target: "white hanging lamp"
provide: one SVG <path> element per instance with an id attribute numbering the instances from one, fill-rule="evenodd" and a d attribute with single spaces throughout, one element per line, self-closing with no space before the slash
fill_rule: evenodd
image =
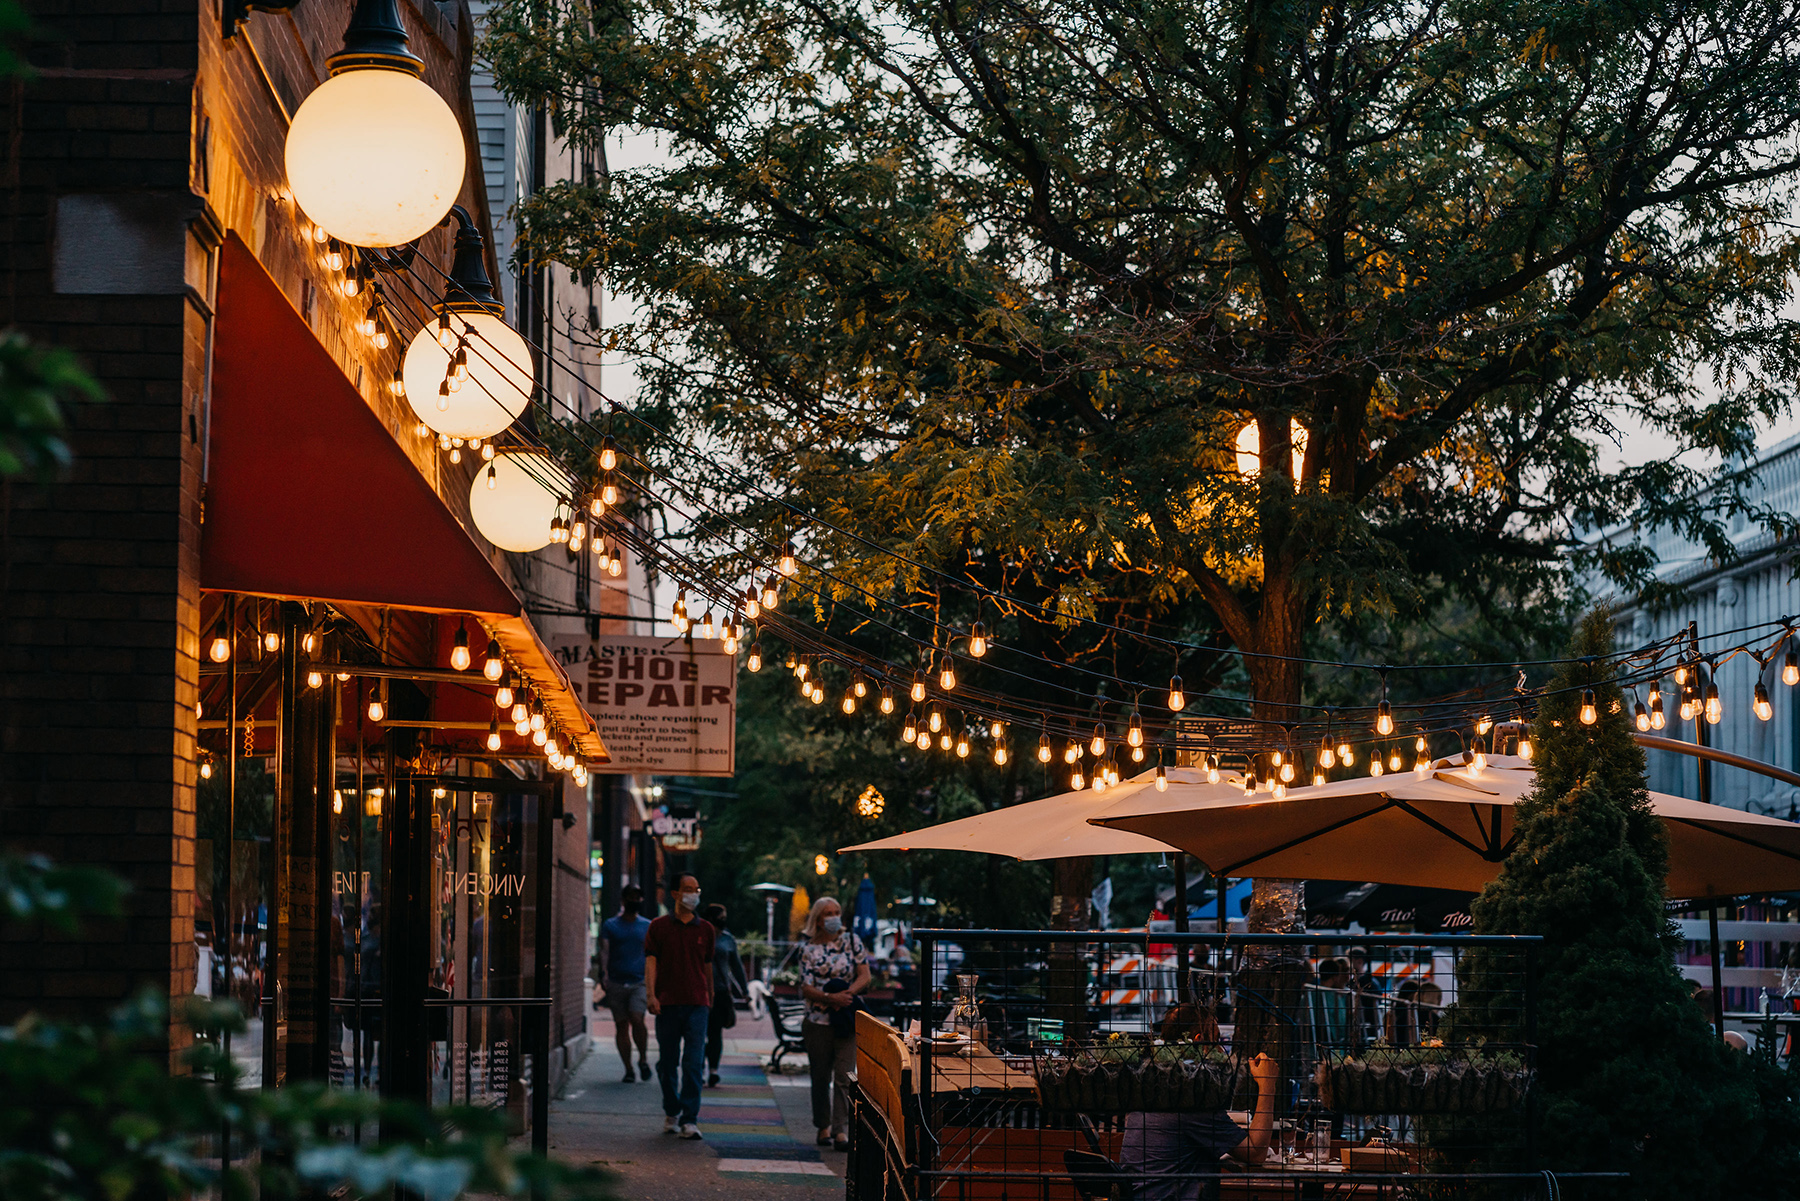
<path id="1" fill-rule="evenodd" d="M 550 544 L 552 526 L 568 484 L 560 466 L 541 452 L 525 450 L 503 450 L 477 473 L 470 490 L 470 511 L 477 528 L 487 540 L 500 549 L 522 553 L 534 551 Z"/>
<path id="2" fill-rule="evenodd" d="M 402 375 L 406 398 L 421 422 L 435 432 L 451 438 L 488 439 L 505 429 L 528 408 L 534 388 L 534 368 L 531 347 L 504 319 L 504 305 L 495 295 L 485 270 L 485 241 L 471 217 L 461 206 L 452 206 L 451 214 L 459 223 L 452 266 L 442 300 L 432 308 L 435 316 L 415 334 L 403 358 Z"/>
<path id="3" fill-rule="evenodd" d="M 286 142 L 285 163 L 290 190 L 306 216 L 338 240 L 360 247 L 390 247 L 414 241 L 439 223 L 460 194 L 466 169 L 466 142 L 458 119 L 443 98 L 421 79 L 423 62 L 409 50 L 395 0 L 358 0 L 339 52 L 327 60 L 331 77 L 309 95 L 292 118 Z"/>

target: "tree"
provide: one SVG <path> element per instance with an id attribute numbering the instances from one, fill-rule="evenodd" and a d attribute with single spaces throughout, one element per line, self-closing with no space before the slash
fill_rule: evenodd
<path id="1" fill-rule="evenodd" d="M 1536 1043 L 1544 1165 L 1558 1171 L 1629 1169 L 1634 1197 L 1791 1196 L 1794 1149 L 1792 1091 L 1780 1078 L 1762 1079 L 1745 1057 L 1724 1049 L 1674 967 L 1675 937 L 1662 905 L 1668 864 L 1667 836 L 1649 804 L 1643 751 L 1632 740 L 1621 691 L 1596 657 L 1611 651 L 1612 629 L 1608 614 L 1596 611 L 1583 621 L 1565 665 L 1532 724 L 1537 782 L 1515 811 L 1515 849 L 1472 907 L 1476 933 L 1541 936 Z M 1519 1039 L 1518 960 L 1488 951 L 1475 956 L 1451 1024 L 1451 1038 Z M 1582 689 L 1594 689 L 1600 720 L 1589 727 L 1577 719 Z"/>
<path id="2" fill-rule="evenodd" d="M 1245 652 L 1253 709 L 1271 741 L 1305 698 L 1302 652 L 1322 615 L 1404 607 L 1423 594 L 1529 600 L 1556 592 L 1578 559 L 1632 582 L 1652 565 L 1636 535 L 1669 524 L 1729 558 L 1722 520 L 1749 507 L 1731 485 L 1699 508 L 1683 450 L 1730 457 L 1751 446 L 1754 418 L 1786 409 L 1797 364 L 1794 320 L 1782 312 L 1798 243 L 1786 225 L 1800 140 L 1800 12 L 1784 0 L 1636 2 L 1117 0 L 510 0 L 495 7 L 484 50 L 509 98 L 551 108 L 565 137 L 589 147 L 620 126 L 655 133 L 668 162 L 541 190 L 521 206 L 522 256 L 598 275 L 644 302 L 641 320 L 595 335 L 639 363 L 648 402 L 684 441 L 730 452 L 696 456 L 664 441 L 653 461 L 778 546 L 795 523 L 824 594 L 941 601 L 948 576 L 1036 599 L 1056 622 L 1118 612 L 1202 631 Z M 1653 464 L 1608 469 L 1605 446 L 1625 421 L 1663 433 L 1677 452 Z M 712 543 L 732 578 L 767 568 L 768 549 Z M 1623 522 L 1628 536 L 1587 546 L 1575 534 Z"/>

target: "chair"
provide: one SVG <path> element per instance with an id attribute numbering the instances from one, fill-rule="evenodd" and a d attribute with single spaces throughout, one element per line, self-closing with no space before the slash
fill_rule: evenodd
<path id="1" fill-rule="evenodd" d="M 808 1009 L 807 1003 L 802 999 L 771 996 L 769 1000 L 772 1006 L 770 1016 L 776 1039 L 776 1045 L 766 1065 L 768 1072 L 778 1072 L 783 1056 L 789 1052 L 805 1053 L 803 1026 Z"/>

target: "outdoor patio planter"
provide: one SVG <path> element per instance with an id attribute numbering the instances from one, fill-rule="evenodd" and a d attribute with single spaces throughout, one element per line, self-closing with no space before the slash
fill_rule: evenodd
<path id="1" fill-rule="evenodd" d="M 1484 1052 L 1476 1048 L 1375 1048 L 1359 1056 L 1336 1054 L 1318 1064 L 1316 1075 L 1322 1099 L 1328 1109 L 1343 1114 L 1374 1115 L 1390 1114 L 1439 1115 L 1501 1114 L 1522 1107 L 1531 1083 L 1531 1073 L 1520 1056 L 1511 1052 Z"/>
<path id="2" fill-rule="evenodd" d="M 1169 1112 L 1228 1109 L 1248 1076 L 1233 1057 L 1215 1046 L 1203 1044 L 1165 1044 L 1115 1035 L 1111 1040 L 1091 1046 L 1070 1048 L 1064 1056 L 1038 1058 L 1034 1064 L 1041 1106 L 1046 1110 L 1090 1112 Z"/>

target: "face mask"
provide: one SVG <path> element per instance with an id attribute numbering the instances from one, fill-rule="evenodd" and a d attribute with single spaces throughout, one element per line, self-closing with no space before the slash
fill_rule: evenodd
<path id="1" fill-rule="evenodd" d="M 698 909 L 701 895 L 699 891 L 685 891 L 679 894 L 680 904 L 689 911 L 694 911 Z"/>
<path id="2" fill-rule="evenodd" d="M 843 924 L 841 916 L 832 916 L 822 919 L 822 926 L 825 933 L 835 936 L 842 932 Z"/>

